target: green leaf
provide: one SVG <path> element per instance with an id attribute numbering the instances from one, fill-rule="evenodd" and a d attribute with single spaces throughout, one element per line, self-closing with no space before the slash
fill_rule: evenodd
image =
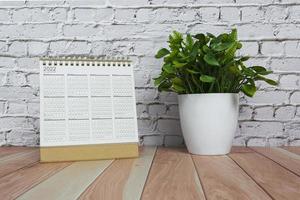
<path id="1" fill-rule="evenodd" d="M 242 90 L 247 96 L 252 97 L 253 97 L 257 89 L 256 90 L 256 86 L 248 84 L 242 86 Z"/>
<path id="2" fill-rule="evenodd" d="M 184 82 L 179 78 L 178 77 L 174 77 L 176 78 L 172 79 L 172 88 L 175 92 L 180 93 L 185 92 Z"/>
<path id="3" fill-rule="evenodd" d="M 228 42 L 224 43 L 220 43 L 213 46 L 212 47 L 213 50 L 218 51 L 223 51 L 231 47 L 234 43 L 232 42 Z"/>
<path id="4" fill-rule="evenodd" d="M 154 84 L 155 86 L 159 86 L 165 79 L 165 77 L 161 75 L 161 76 L 158 77 L 153 79 L 154 80 Z"/>
<path id="5" fill-rule="evenodd" d="M 230 34 L 230 40 L 232 41 L 236 41 L 237 39 L 237 29 L 232 29 L 232 30 Z"/>
<path id="6" fill-rule="evenodd" d="M 186 65 L 188 63 L 181 63 L 177 61 L 173 61 L 173 63 L 176 68 L 180 68 Z"/>
<path id="7" fill-rule="evenodd" d="M 201 75 L 199 79 L 201 79 L 199 80 L 206 83 L 210 83 L 215 81 L 215 77 L 214 77 L 207 75 Z"/>
<path id="8" fill-rule="evenodd" d="M 261 66 L 253 66 L 248 68 L 255 70 L 257 72 L 263 72 L 267 71 L 266 68 L 265 68 Z"/>
<path id="9" fill-rule="evenodd" d="M 200 72 L 190 69 L 185 69 L 192 74 L 200 74 Z"/>
<path id="10" fill-rule="evenodd" d="M 215 66 L 220 66 L 219 62 L 217 61 L 213 54 L 206 54 L 203 59 L 204 59 L 204 61 L 210 65 Z"/>
<path id="11" fill-rule="evenodd" d="M 173 67 L 171 63 L 170 63 L 163 65 L 163 70 L 164 70 L 168 73 L 172 74 L 176 72 L 175 68 Z"/>
<path id="12" fill-rule="evenodd" d="M 186 39 L 186 47 L 191 50 L 193 48 L 194 42 L 190 34 L 187 34 Z"/>
<path id="13" fill-rule="evenodd" d="M 170 51 L 165 48 L 163 48 L 159 50 L 155 56 L 155 58 L 157 58 L 158 59 L 163 57 L 170 53 Z"/>
<path id="14" fill-rule="evenodd" d="M 198 39 L 198 41 L 199 41 L 201 45 L 206 44 L 206 38 L 204 34 L 201 33 L 199 34 L 194 35 L 194 38 Z"/>
<path id="15" fill-rule="evenodd" d="M 251 58 L 248 56 L 243 56 L 245 57 L 241 57 L 240 60 L 241 61 L 243 62 L 249 60 Z"/>
<path id="16" fill-rule="evenodd" d="M 260 80 L 264 81 L 269 84 L 275 86 L 279 84 L 275 81 L 271 79 L 269 79 L 263 76 L 259 75 L 258 74 L 255 78 L 255 80 Z"/>

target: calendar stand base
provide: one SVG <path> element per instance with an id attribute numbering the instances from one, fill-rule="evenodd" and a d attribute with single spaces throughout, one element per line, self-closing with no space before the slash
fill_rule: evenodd
<path id="1" fill-rule="evenodd" d="M 138 143 L 120 143 L 118 144 L 97 144 L 89 145 L 67 146 L 44 147 L 40 147 L 40 162 L 51 162 L 72 161 L 95 160 L 102 159 L 126 158 L 131 158 L 138 157 Z"/>

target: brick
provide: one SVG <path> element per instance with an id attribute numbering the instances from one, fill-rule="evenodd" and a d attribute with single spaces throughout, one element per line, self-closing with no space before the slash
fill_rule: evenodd
<path id="1" fill-rule="evenodd" d="M 300 104 L 300 92 L 296 91 L 298 92 L 295 92 L 292 94 L 290 99 L 291 103 L 298 104 Z"/>
<path id="2" fill-rule="evenodd" d="M 67 19 L 67 8 L 51 8 L 50 11 L 50 16 L 52 21 L 66 21 Z"/>
<path id="3" fill-rule="evenodd" d="M 252 117 L 253 110 L 252 109 L 250 106 L 240 106 L 239 111 L 239 120 L 250 120 Z"/>
<path id="4" fill-rule="evenodd" d="M 300 146 L 300 139 L 296 140 L 294 140 L 289 142 L 289 146 L 298 146 L 296 147 Z"/>
<path id="5" fill-rule="evenodd" d="M 296 113 L 296 107 L 294 106 L 283 106 L 281 107 L 280 107 L 276 109 L 275 110 L 275 119 L 282 120 L 289 120 L 294 118 Z"/>
<path id="6" fill-rule="evenodd" d="M 63 30 L 63 32 L 64 36 L 71 37 L 91 37 L 99 35 L 101 35 L 103 31 L 102 27 L 98 26 L 100 25 L 90 24 L 75 24 L 71 25 L 67 24 L 69 25 L 64 25 Z"/>
<path id="7" fill-rule="evenodd" d="M 299 41 L 286 41 L 285 44 L 285 52 L 286 56 L 294 56 L 299 57 L 300 55 L 300 48 Z"/>
<path id="8" fill-rule="evenodd" d="M 29 74 L 25 77 L 27 78 L 27 83 L 30 87 L 35 88 L 39 88 L 40 82 L 40 78 L 39 74 Z"/>
<path id="9" fill-rule="evenodd" d="M 4 99 L 13 99 L 11 100 L 20 99 L 29 99 L 36 98 L 36 91 L 28 87 L 17 87 L 14 86 L 10 87 L 0 87 L 0 97 Z"/>
<path id="10" fill-rule="evenodd" d="M 167 106 L 166 117 L 170 117 L 179 119 L 179 110 L 178 105 L 169 105 Z"/>
<path id="11" fill-rule="evenodd" d="M 299 22 L 300 20 L 300 6 L 298 5 L 294 5 L 296 6 L 289 6 L 289 17 L 292 22 Z"/>
<path id="12" fill-rule="evenodd" d="M 219 12 L 220 12 L 219 8 L 212 7 L 208 7 L 206 8 L 200 8 L 200 11 L 198 12 L 201 17 L 201 20 L 207 22 L 217 22 L 219 18 Z"/>
<path id="13" fill-rule="evenodd" d="M 8 102 L 8 106 L 7 113 L 10 114 L 26 114 L 27 112 L 27 106 L 25 102 L 23 101 L 10 101 Z"/>
<path id="14" fill-rule="evenodd" d="M 238 51 L 238 55 L 245 56 L 256 56 L 258 53 L 258 43 L 256 42 L 242 42 L 242 48 Z"/>
<path id="15" fill-rule="evenodd" d="M 76 41 L 69 42 L 63 41 L 55 41 L 57 42 L 52 42 L 50 43 L 49 52 L 50 55 L 88 55 L 91 51 L 91 44 L 86 42 Z"/>
<path id="16" fill-rule="evenodd" d="M 145 22 L 143 23 L 151 22 L 152 20 L 155 16 L 155 11 L 154 13 L 153 9 L 150 9 L 146 8 L 144 9 L 138 9 L 136 12 L 136 22 L 140 22 L 138 23 Z"/>
<path id="17" fill-rule="evenodd" d="M 148 135 L 155 134 L 156 132 L 156 122 L 155 122 L 151 120 L 141 119 L 143 120 L 139 119 L 138 122 L 138 131 L 139 135 Z"/>
<path id="18" fill-rule="evenodd" d="M 182 136 L 178 136 L 174 135 L 176 136 L 170 135 L 171 136 L 167 135 L 166 134 L 164 141 L 164 145 L 167 147 L 183 147 L 184 145 L 184 141 Z"/>
<path id="19" fill-rule="evenodd" d="M 0 130 L 8 130 L 16 128 L 33 128 L 32 123 L 31 125 L 26 117 L 1 117 L 0 120 L 0 125 L 1 129 Z"/>
<path id="20" fill-rule="evenodd" d="M 249 39 L 249 38 L 253 39 L 266 38 L 272 38 L 276 37 L 274 35 L 275 29 L 273 25 L 269 24 L 261 24 L 258 23 L 254 24 L 242 24 L 237 26 L 238 33 L 240 38 L 244 39 L 245 38 Z"/>
<path id="21" fill-rule="evenodd" d="M 29 116 L 30 115 L 35 115 L 39 116 L 40 114 L 40 105 L 39 101 L 29 101 L 27 104 L 27 108 Z"/>
<path id="22" fill-rule="evenodd" d="M 17 30 L 17 37 L 28 38 L 45 38 L 54 37 L 59 35 L 59 32 L 57 24 L 22 24 L 24 25 L 19 25 L 19 27 Z"/>
<path id="23" fill-rule="evenodd" d="M 253 118 L 256 120 L 272 120 L 274 117 L 274 107 L 270 106 L 264 106 L 262 107 L 256 107 L 253 112 Z"/>
<path id="24" fill-rule="evenodd" d="M 39 58 L 37 57 L 33 58 L 26 57 L 22 58 L 18 58 L 16 61 L 16 66 L 20 69 L 32 70 L 36 69 L 34 70 L 39 70 Z"/>
<path id="25" fill-rule="evenodd" d="M 20 42 L 16 41 L 12 43 L 11 43 L 8 48 L 8 53 L 9 55 L 20 56 L 25 56 L 27 53 L 27 46 L 25 42 Z"/>
<path id="26" fill-rule="evenodd" d="M 74 20 L 80 22 L 109 22 L 112 20 L 113 16 L 113 10 L 109 8 L 98 9 L 86 8 L 76 8 L 74 11 Z"/>
<path id="27" fill-rule="evenodd" d="M 164 103 L 177 104 L 178 102 L 177 94 L 173 92 L 163 92 L 159 93 L 159 102 Z"/>
<path id="28" fill-rule="evenodd" d="M 135 13 L 137 13 L 136 9 L 116 9 L 115 12 L 114 16 L 114 20 L 117 22 L 129 23 L 133 23 L 135 22 L 137 18 L 137 14 Z"/>
<path id="29" fill-rule="evenodd" d="M 288 139 L 286 138 L 269 138 L 268 141 L 268 146 L 287 146 L 288 144 Z"/>
<path id="30" fill-rule="evenodd" d="M 26 85 L 26 78 L 24 73 L 12 71 L 7 73 L 7 80 L 6 85 L 15 86 L 22 86 Z"/>
<path id="31" fill-rule="evenodd" d="M 49 45 L 48 43 L 40 42 L 29 42 L 27 43 L 28 47 L 27 45 L 28 50 L 28 54 L 31 56 L 43 56 L 47 55 L 47 52 Z"/>
<path id="32" fill-rule="evenodd" d="M 11 145 L 18 146 L 25 146 L 23 145 L 31 146 L 35 146 L 38 144 L 39 136 L 34 129 L 13 129 L 12 131 L 7 134 L 7 143 Z"/>
<path id="33" fill-rule="evenodd" d="M 0 101 L 0 116 L 6 112 L 6 102 L 4 101 Z M 1 141 L 1 140 L 0 139 L 0 141 Z"/>
<path id="34" fill-rule="evenodd" d="M 247 146 L 260 146 L 262 147 L 267 146 L 267 139 L 265 138 L 259 138 L 253 137 L 255 138 L 248 138 L 250 139 L 246 142 Z"/>
<path id="35" fill-rule="evenodd" d="M 148 136 L 143 136 L 142 139 L 142 144 L 148 146 L 152 146 L 163 145 L 163 136 L 159 135 L 150 135 Z"/>
<path id="36" fill-rule="evenodd" d="M 260 22 L 264 20 L 264 10 L 260 7 L 242 7 L 241 10 L 242 22 Z"/>
<path id="37" fill-rule="evenodd" d="M 287 134 L 292 138 L 296 139 L 300 139 L 300 122 L 298 121 L 294 121 L 296 122 L 290 122 L 285 125 L 285 130 L 286 134 Z"/>
<path id="38" fill-rule="evenodd" d="M 10 21 L 10 18 L 8 9 L 0 9 L 0 21 L 2 22 L 6 22 Z"/>
<path id="39" fill-rule="evenodd" d="M 242 122 L 240 123 L 241 127 L 241 134 L 244 135 L 248 135 L 252 137 L 268 137 L 282 135 L 283 129 L 283 124 L 279 122 L 271 122 L 255 121 L 251 121 L 249 122 Z"/>
<path id="40" fill-rule="evenodd" d="M 239 8 L 235 7 L 222 7 L 221 10 L 221 20 L 224 21 L 228 21 L 232 22 L 233 20 L 233 22 L 240 21 L 240 12 Z"/>
<path id="41" fill-rule="evenodd" d="M 149 1 L 147 0 L 132 0 L 122 1 L 114 0 L 110 0 L 111 5 L 116 6 L 142 6 L 149 5 Z"/>
<path id="42" fill-rule="evenodd" d="M 43 9 L 37 8 L 20 8 L 22 9 L 17 9 L 12 12 L 12 20 L 15 22 L 45 22 L 50 21 L 50 18 L 49 9 L 41 8 Z"/>
<path id="43" fill-rule="evenodd" d="M 135 92 L 136 96 L 136 100 L 138 103 L 141 102 L 151 102 L 155 101 L 158 97 L 157 95 L 158 95 L 156 90 L 154 89 L 136 89 Z"/>
<path id="44" fill-rule="evenodd" d="M 146 105 L 142 104 L 137 104 L 136 107 L 137 117 L 140 119 L 149 119 L 149 115 L 147 110 L 148 110 Z"/>
<path id="45" fill-rule="evenodd" d="M 278 23 L 279 22 L 283 22 L 287 19 L 289 14 L 288 10 L 289 9 L 284 6 L 269 6 L 265 8 L 265 20 L 269 22 L 274 22 Z"/>
<path id="46" fill-rule="evenodd" d="M 161 104 L 152 104 L 154 105 L 149 105 L 149 114 L 152 116 L 157 117 L 162 115 L 166 113 L 166 106 Z"/>
<path id="47" fill-rule="evenodd" d="M 300 76 L 296 75 L 289 74 L 291 75 L 282 75 L 280 78 L 279 83 L 280 88 L 287 89 L 296 89 L 300 87 Z"/>
<path id="48" fill-rule="evenodd" d="M 11 57 L 0 57 L 0 68 L 9 68 L 11 69 L 16 67 L 16 59 Z"/>
<path id="49" fill-rule="evenodd" d="M 170 135 L 181 135 L 181 131 L 180 122 L 179 120 L 160 119 L 159 118 L 157 128 L 159 132 Z"/>
<path id="50" fill-rule="evenodd" d="M 263 55 L 270 56 L 282 56 L 284 52 L 284 43 L 280 42 L 263 42 L 262 45 L 261 52 Z"/>
<path id="51" fill-rule="evenodd" d="M 283 38 L 287 39 L 292 38 L 297 38 L 297 37 L 300 33 L 300 25 L 288 24 L 280 24 L 276 26 L 276 32 L 275 30 L 274 35 L 278 38 Z"/>
<path id="52" fill-rule="evenodd" d="M 285 91 L 257 91 L 254 97 L 252 98 L 248 97 L 247 100 L 248 103 L 259 104 L 279 104 L 288 103 L 288 101 L 289 93 Z"/>

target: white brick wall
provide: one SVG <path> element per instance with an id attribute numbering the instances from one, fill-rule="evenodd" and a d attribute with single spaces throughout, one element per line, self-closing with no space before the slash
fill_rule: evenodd
<path id="1" fill-rule="evenodd" d="M 271 77 L 281 82 L 277 88 L 259 82 L 260 89 L 254 98 L 246 98 L 241 94 L 240 121 L 234 144 L 239 145 L 300 145 L 300 15 L 300 2 L 296 0 L 180 0 L 122 0 L 32 1 L 0 1 L 0 145 L 37 145 L 39 130 L 39 94 L 38 57 L 48 55 L 130 55 L 135 64 L 136 89 L 139 132 L 143 144 L 154 144 L 170 146 L 175 145 L 183 145 L 179 121 L 177 101 L 176 95 L 172 93 L 158 93 L 153 86 L 152 78 L 158 74 L 161 66 L 161 61 L 154 59 L 155 52 L 161 47 L 166 45 L 167 37 L 172 30 L 177 30 L 183 32 L 211 32 L 217 34 L 237 27 L 239 36 L 245 46 L 239 55 L 251 55 L 250 64 L 264 65 L 275 72 Z"/>

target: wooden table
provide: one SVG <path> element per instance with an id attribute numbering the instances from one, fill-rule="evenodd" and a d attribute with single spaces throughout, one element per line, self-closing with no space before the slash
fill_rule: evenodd
<path id="1" fill-rule="evenodd" d="M 278 200 L 287 199 L 295 200 L 300 199 L 300 147 L 268 148 L 255 147 L 251 148 L 234 147 L 228 156 L 197 156 L 188 154 L 185 149 L 146 147 L 141 148 L 139 158 L 133 159 L 54 163 L 39 164 L 39 153 L 37 148 L 14 147 L 0 147 L 0 200 L 8 199 L 49 200 L 87 199 L 112 200 L 118 199 L 133 200 L 138 199 L 149 200 L 176 199 L 180 200 L 205 199 L 234 199 L 243 200 L 248 199 L 255 200 L 274 199 Z"/>

